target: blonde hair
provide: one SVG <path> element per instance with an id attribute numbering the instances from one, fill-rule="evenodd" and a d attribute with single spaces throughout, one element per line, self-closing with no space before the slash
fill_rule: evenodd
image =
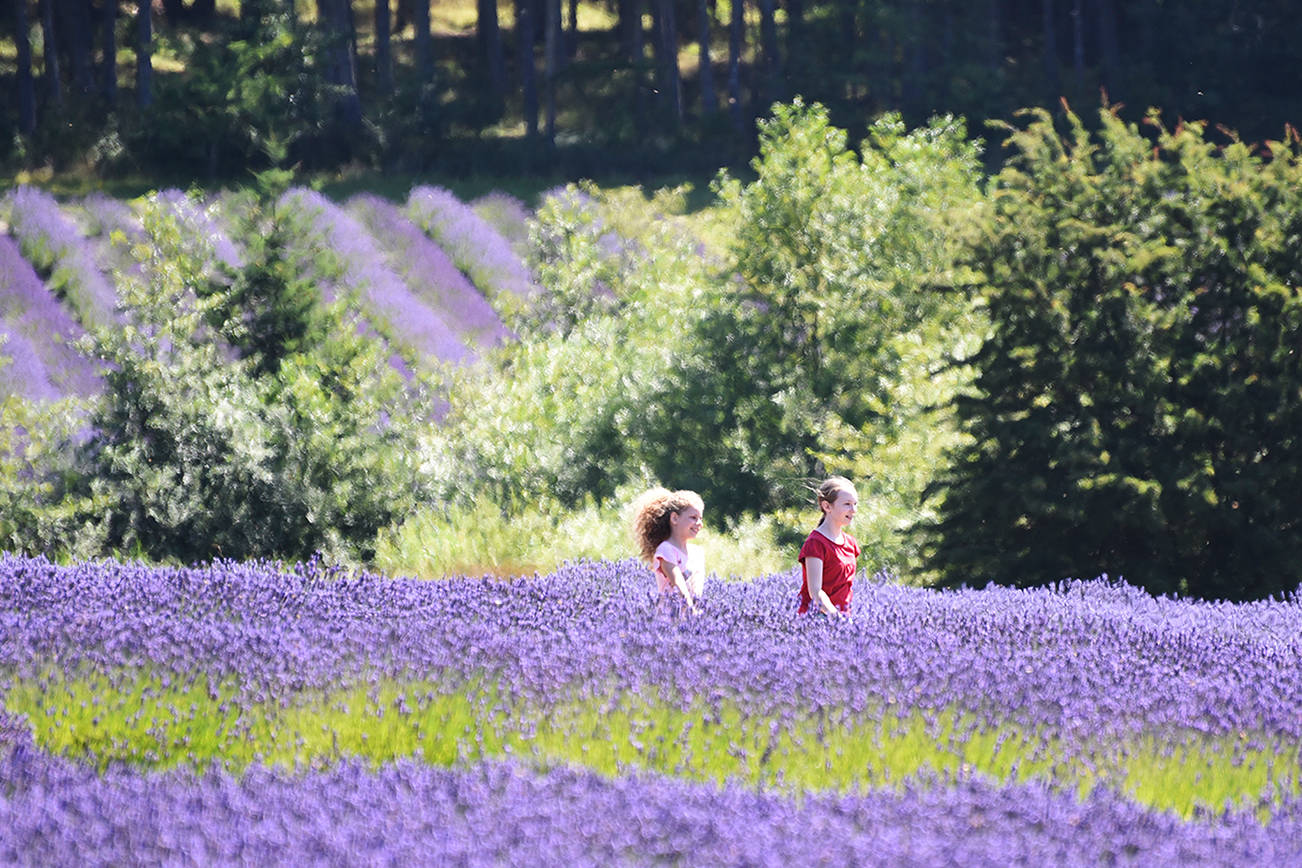
<path id="1" fill-rule="evenodd" d="M 691 507 L 704 511 L 703 500 L 697 493 L 685 490 L 672 492 L 662 487 L 656 487 L 643 494 L 634 502 L 632 532 L 640 556 L 647 564 L 654 564 L 655 549 L 670 536 L 670 515 Z"/>
<path id="2" fill-rule="evenodd" d="M 834 505 L 841 493 L 856 493 L 854 485 L 849 479 L 841 476 L 832 476 L 824 480 L 820 485 L 813 489 L 815 497 L 815 505 L 823 512 L 821 504 L 826 503 L 830 506 Z"/>

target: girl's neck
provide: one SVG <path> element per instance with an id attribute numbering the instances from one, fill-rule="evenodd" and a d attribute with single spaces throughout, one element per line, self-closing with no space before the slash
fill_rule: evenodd
<path id="1" fill-rule="evenodd" d="M 836 543 L 841 543 L 843 540 L 843 528 L 835 525 L 825 518 L 816 529 L 823 535 Z"/>
<path id="2" fill-rule="evenodd" d="M 685 535 L 681 537 L 671 534 L 667 541 L 669 542 L 681 551 L 687 552 L 689 540 Z"/>

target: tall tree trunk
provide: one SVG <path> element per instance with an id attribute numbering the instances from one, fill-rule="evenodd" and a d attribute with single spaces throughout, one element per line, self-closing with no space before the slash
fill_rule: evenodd
<path id="1" fill-rule="evenodd" d="M 494 117 L 500 116 L 505 98 L 506 88 L 505 62 L 500 30 L 497 0 L 477 0 L 477 38 L 492 101 Z"/>
<path id="2" fill-rule="evenodd" d="M 1002 70 L 1004 54 L 1003 13 L 1004 0 L 988 0 L 987 10 L 988 40 L 987 66 L 991 74 L 997 74 Z"/>
<path id="3" fill-rule="evenodd" d="M 1041 0 L 1041 5 L 1043 29 L 1043 45 L 1042 52 L 1047 84 L 1051 90 L 1050 97 L 1055 101 L 1061 94 L 1059 77 L 1060 63 L 1057 44 L 1054 0 Z"/>
<path id="4" fill-rule="evenodd" d="M 698 0 L 698 14 L 699 68 L 698 80 L 701 90 L 701 102 L 703 115 L 713 115 L 718 109 L 717 95 L 715 89 L 710 51 L 710 22 L 711 18 L 708 0 Z"/>
<path id="5" fill-rule="evenodd" d="M 617 0 L 618 27 L 621 41 L 621 49 L 625 57 L 632 61 L 633 57 L 633 35 L 635 10 L 640 11 L 640 4 L 630 0 Z M 637 22 L 640 24 L 640 17 Z"/>
<path id="6" fill-rule="evenodd" d="M 422 84 L 427 84 L 432 81 L 434 70 L 434 64 L 430 16 L 430 0 L 415 0 L 413 17 L 415 60 L 418 77 Z"/>
<path id="7" fill-rule="evenodd" d="M 1074 0 L 1070 14 L 1072 24 L 1073 52 L 1073 72 L 1078 93 L 1083 93 L 1085 89 L 1085 56 L 1084 33 L 1085 18 L 1083 7 L 1083 0 Z"/>
<path id="8" fill-rule="evenodd" d="M 17 83 L 18 123 L 19 131 L 25 135 L 34 134 L 36 125 L 35 100 L 35 88 L 32 69 L 32 57 L 29 31 L 28 0 L 14 0 L 13 5 L 14 13 L 17 71 Z"/>
<path id="9" fill-rule="evenodd" d="M 568 19 L 567 35 L 564 43 L 566 57 L 572 59 L 577 55 L 578 37 L 578 0 L 569 0 L 567 5 Z"/>
<path id="10" fill-rule="evenodd" d="M 744 44 L 744 0 L 731 0 L 731 9 L 729 34 L 728 85 L 729 110 L 734 130 L 740 137 L 744 132 L 743 102 L 740 75 L 740 66 L 741 54 Z"/>
<path id="11" fill-rule="evenodd" d="M 640 131 L 646 128 L 646 94 L 644 84 L 644 73 L 645 51 L 643 21 L 643 0 L 624 0 L 621 8 L 625 11 L 629 52 L 628 56 L 632 75 L 632 106 L 635 130 Z"/>
<path id="12" fill-rule="evenodd" d="M 1104 88 L 1110 91 L 1117 83 L 1116 75 L 1119 59 L 1117 15 L 1114 0 L 1094 0 L 1098 24 L 1101 75 Z"/>
<path id="13" fill-rule="evenodd" d="M 516 32 L 518 61 L 522 92 L 522 111 L 524 118 L 527 140 L 532 143 L 538 136 L 538 103 L 534 54 L 535 34 L 534 0 L 516 0 Z"/>
<path id="14" fill-rule="evenodd" d="M 93 46 L 92 11 L 90 0 L 59 0 L 59 28 L 64 37 L 62 43 L 69 56 L 73 84 L 77 92 L 88 95 L 94 88 L 94 73 L 91 55 Z"/>
<path id="15" fill-rule="evenodd" d="M 766 114 L 772 103 L 782 98 L 780 86 L 780 61 L 775 16 L 775 0 L 759 0 L 761 50 L 763 57 L 762 78 L 763 83 L 762 110 Z"/>
<path id="16" fill-rule="evenodd" d="M 42 34 L 45 86 L 50 105 L 60 107 L 63 103 L 63 96 L 60 66 L 58 57 L 59 45 L 56 32 L 54 12 L 54 0 L 45 0 L 42 7 Z"/>
<path id="17" fill-rule="evenodd" d="M 192 8 L 195 18 L 204 23 L 210 23 L 216 19 L 216 0 L 193 0 Z"/>
<path id="18" fill-rule="evenodd" d="M 111 107 L 116 103 L 117 95 L 117 59 L 116 40 L 117 0 L 106 0 L 103 6 L 103 59 L 104 91 L 105 101 Z"/>
<path id="19" fill-rule="evenodd" d="M 184 13 L 184 0 L 162 0 L 162 4 L 166 23 L 169 27 L 176 28 L 181 24 Z"/>
<path id="20" fill-rule="evenodd" d="M 545 128 L 545 141 L 549 151 L 555 147 L 556 103 L 556 80 L 558 72 L 560 45 L 562 30 L 560 0 L 545 0 L 544 7 L 545 22 L 544 45 Z"/>
<path id="21" fill-rule="evenodd" d="M 925 80 L 927 76 L 927 52 L 930 36 L 922 3 L 915 1 L 910 6 L 908 14 L 908 26 L 904 41 L 905 63 L 902 76 L 901 99 L 904 106 L 908 111 L 921 114 L 924 109 Z"/>
<path id="22" fill-rule="evenodd" d="M 654 0 L 653 6 L 657 11 L 656 19 L 657 27 L 657 54 L 659 58 L 661 71 L 660 84 L 664 98 L 664 103 L 676 125 L 681 122 L 683 115 L 683 105 L 680 72 L 678 62 L 677 30 L 674 12 L 674 0 Z"/>
<path id="23" fill-rule="evenodd" d="M 374 26 L 376 46 L 375 51 L 375 67 L 377 92 L 383 97 L 387 97 L 393 92 L 394 82 L 394 69 L 392 55 L 392 41 L 390 0 L 375 0 L 374 13 Z"/>
<path id="24" fill-rule="evenodd" d="M 340 93 L 336 100 L 336 109 L 340 119 L 346 128 L 354 130 L 361 126 L 362 116 L 360 97 L 358 92 L 352 28 L 351 0 L 317 0 L 318 20 L 324 31 L 327 44 L 326 82 L 340 88 Z"/>
<path id="25" fill-rule="evenodd" d="M 136 104 L 142 109 L 148 108 L 152 103 L 152 34 L 151 3 L 139 2 L 137 9 L 136 52 Z"/>
<path id="26" fill-rule="evenodd" d="M 787 69 L 791 75 L 797 74 L 805 68 L 803 62 L 804 24 L 804 0 L 786 0 L 787 14 L 786 55 Z"/>

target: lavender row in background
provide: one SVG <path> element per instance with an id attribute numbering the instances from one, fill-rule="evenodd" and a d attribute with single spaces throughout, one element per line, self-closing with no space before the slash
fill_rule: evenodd
<path id="1" fill-rule="evenodd" d="M 364 575 L 336 578 L 310 563 L 284 572 L 267 565 L 221 563 L 194 570 L 111 564 L 58 567 L 38 559 L 0 559 L 0 666 L 18 677 L 36 677 L 52 659 L 71 672 L 83 666 L 108 672 L 144 665 L 183 678 L 237 679 L 250 694 L 333 688 L 382 676 L 411 681 L 486 672 L 509 694 L 537 699 L 603 697 L 618 689 L 684 705 L 730 696 L 754 713 L 787 722 L 820 710 L 861 720 L 917 710 L 960 709 L 989 724 L 1056 733 L 1065 748 L 1149 731 L 1294 739 L 1302 735 L 1302 608 L 1296 598 L 1235 606 L 1153 598 L 1134 588 L 1100 580 L 1069 583 L 1057 589 L 935 592 L 888 584 L 860 583 L 851 620 L 832 624 L 794 615 L 797 577 L 789 572 L 744 582 L 708 581 L 702 617 L 678 622 L 659 613 L 646 569 L 634 561 L 577 563 L 546 576 L 429 582 Z"/>
<path id="2" fill-rule="evenodd" d="M 8 213 L 11 232 L 18 241 L 24 256 L 37 268 L 50 272 L 49 284 L 66 295 L 80 322 L 87 327 L 108 325 L 117 319 L 117 299 L 114 287 L 101 271 L 96 261 L 94 249 L 75 222 L 63 213 L 57 201 L 44 191 L 21 185 L 4 197 L 3 207 Z"/>
<path id="3" fill-rule="evenodd" d="M 404 281 L 385 264 L 385 259 L 367 230 L 347 212 L 317 192 L 296 187 L 285 194 L 284 203 L 309 214 L 327 248 L 315 254 L 336 256 L 342 266 L 341 289 L 355 291 L 365 303 L 369 314 L 395 340 L 421 356 L 452 363 L 461 363 L 468 359 L 470 350 L 443 319 L 412 293 Z"/>
<path id="4" fill-rule="evenodd" d="M 491 225 L 446 189 L 421 185 L 410 191 L 405 210 L 410 219 L 439 244 L 480 291 L 495 299 L 500 296 L 526 298 L 538 291 L 527 269 L 508 241 Z"/>
<path id="5" fill-rule="evenodd" d="M 1302 815 L 1297 800 L 1288 800 L 1264 827 L 1247 811 L 1182 821 L 1099 789 L 1081 801 L 1035 784 L 998 786 L 976 779 L 913 782 L 897 789 L 845 795 L 807 793 L 798 799 L 730 784 L 721 788 L 643 773 L 612 779 L 563 767 L 540 773 L 513 763 L 486 763 L 464 769 L 436 769 L 411 760 L 372 769 L 352 760 L 323 771 L 296 773 L 253 765 L 237 778 L 223 771 L 139 773 L 120 766 L 105 773 L 45 754 L 32 746 L 21 721 L 0 715 L 0 862 L 7 864 L 455 864 L 644 865 L 675 864 L 775 866 L 826 865 L 963 866 L 1136 864 L 1249 866 L 1295 864 L 1302 856 Z"/>
<path id="6" fill-rule="evenodd" d="M 11 394 L 34 400 L 52 400 L 72 396 L 88 396 L 99 390 L 100 382 L 93 364 L 70 343 L 85 333 L 67 310 L 42 282 L 13 239 L 0 234 L 0 334 L 4 335 L 0 353 L 12 362 L 0 370 L 0 395 Z"/>
<path id="7" fill-rule="evenodd" d="M 395 204 L 371 194 L 361 194 L 350 199 L 349 209 L 363 222 L 387 255 L 387 261 L 392 269 L 402 276 L 409 288 L 429 306 L 443 315 L 470 348 L 496 346 L 512 337 L 493 308 L 442 249 L 409 220 Z"/>

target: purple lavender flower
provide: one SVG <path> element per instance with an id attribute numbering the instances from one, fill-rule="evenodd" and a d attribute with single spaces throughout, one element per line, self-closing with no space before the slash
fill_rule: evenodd
<path id="1" fill-rule="evenodd" d="M 499 232 L 521 259 L 526 258 L 529 248 L 529 223 L 533 215 L 520 200 L 506 193 L 495 191 L 478 198 L 470 203 L 472 210 Z"/>
<path id="2" fill-rule="evenodd" d="M 442 318 L 423 302 L 385 262 L 385 257 L 366 228 L 344 210 L 315 191 L 297 188 L 285 193 L 284 203 L 309 215 L 328 248 L 322 253 L 336 257 L 342 268 L 341 288 L 356 292 L 365 304 L 367 316 L 389 339 L 410 350 L 416 358 L 461 363 L 470 360 L 470 350 Z"/>
<path id="3" fill-rule="evenodd" d="M 465 769 L 436 769 L 406 760 L 372 770 L 357 761 L 306 773 L 253 766 L 238 778 L 220 769 L 142 774 L 122 767 L 97 776 L 92 769 L 34 751 L 20 743 L 5 752 L 0 741 L 0 829 L 0 860 L 8 864 L 130 864 L 168 862 L 211 864 L 297 864 L 624 865 L 698 864 L 764 866 L 849 865 L 1078 866 L 1117 864 L 1257 866 L 1295 864 L 1302 853 L 1302 812 L 1296 798 L 1267 826 L 1246 811 L 1185 822 L 1099 790 L 1082 800 L 1035 785 L 998 785 L 963 778 L 947 786 L 923 779 L 896 790 L 849 794 L 807 794 L 799 799 L 729 784 L 719 787 L 642 774 L 610 779 L 564 766 L 539 773 L 515 763 L 487 763 Z"/>
<path id="4" fill-rule="evenodd" d="M 410 192 L 406 209 L 412 220 L 440 245 L 480 290 L 492 299 L 507 293 L 526 298 L 538 290 L 524 264 L 502 235 L 446 189 L 421 185 Z"/>
<path id="5" fill-rule="evenodd" d="M 94 193 L 87 196 L 78 203 L 82 226 L 95 248 L 96 260 L 105 264 L 110 272 L 119 274 L 128 272 L 138 275 L 142 272 L 140 263 L 134 257 L 130 248 L 134 245 L 145 243 L 147 239 L 139 216 L 128 204 L 100 193 Z"/>
<path id="6" fill-rule="evenodd" d="M 95 260 L 94 251 L 73 221 L 64 215 L 52 196 L 33 187 L 21 186 L 5 196 L 4 203 L 10 213 L 11 232 L 18 240 L 24 254 L 36 267 L 50 272 L 50 283 L 65 293 L 81 322 L 86 325 L 107 325 L 116 320 L 117 301 L 114 288 L 101 271 Z"/>
<path id="7" fill-rule="evenodd" d="M 156 194 L 157 201 L 163 204 L 189 234 L 207 241 L 218 263 L 228 270 L 240 269 L 244 259 L 243 253 L 220 219 L 219 210 L 215 204 L 202 202 L 179 190 L 169 189 Z"/>
<path id="8" fill-rule="evenodd" d="M 0 327 L 7 339 L 0 352 L 12 359 L 12 365 L 0 374 L 10 392 L 39 400 L 46 400 L 73 395 L 88 396 L 97 392 L 101 385 L 92 363 L 69 343 L 85 333 L 41 281 L 31 266 L 23 257 L 16 242 L 8 236 L 0 236 Z"/>
<path id="9" fill-rule="evenodd" d="M 378 196 L 363 194 L 350 199 L 349 208 L 366 226 L 387 255 L 387 261 L 396 273 L 401 275 L 414 293 L 446 318 L 447 322 L 472 346 L 495 346 L 513 337 L 492 307 L 458 269 L 445 252 L 408 219 L 398 207 Z"/>

